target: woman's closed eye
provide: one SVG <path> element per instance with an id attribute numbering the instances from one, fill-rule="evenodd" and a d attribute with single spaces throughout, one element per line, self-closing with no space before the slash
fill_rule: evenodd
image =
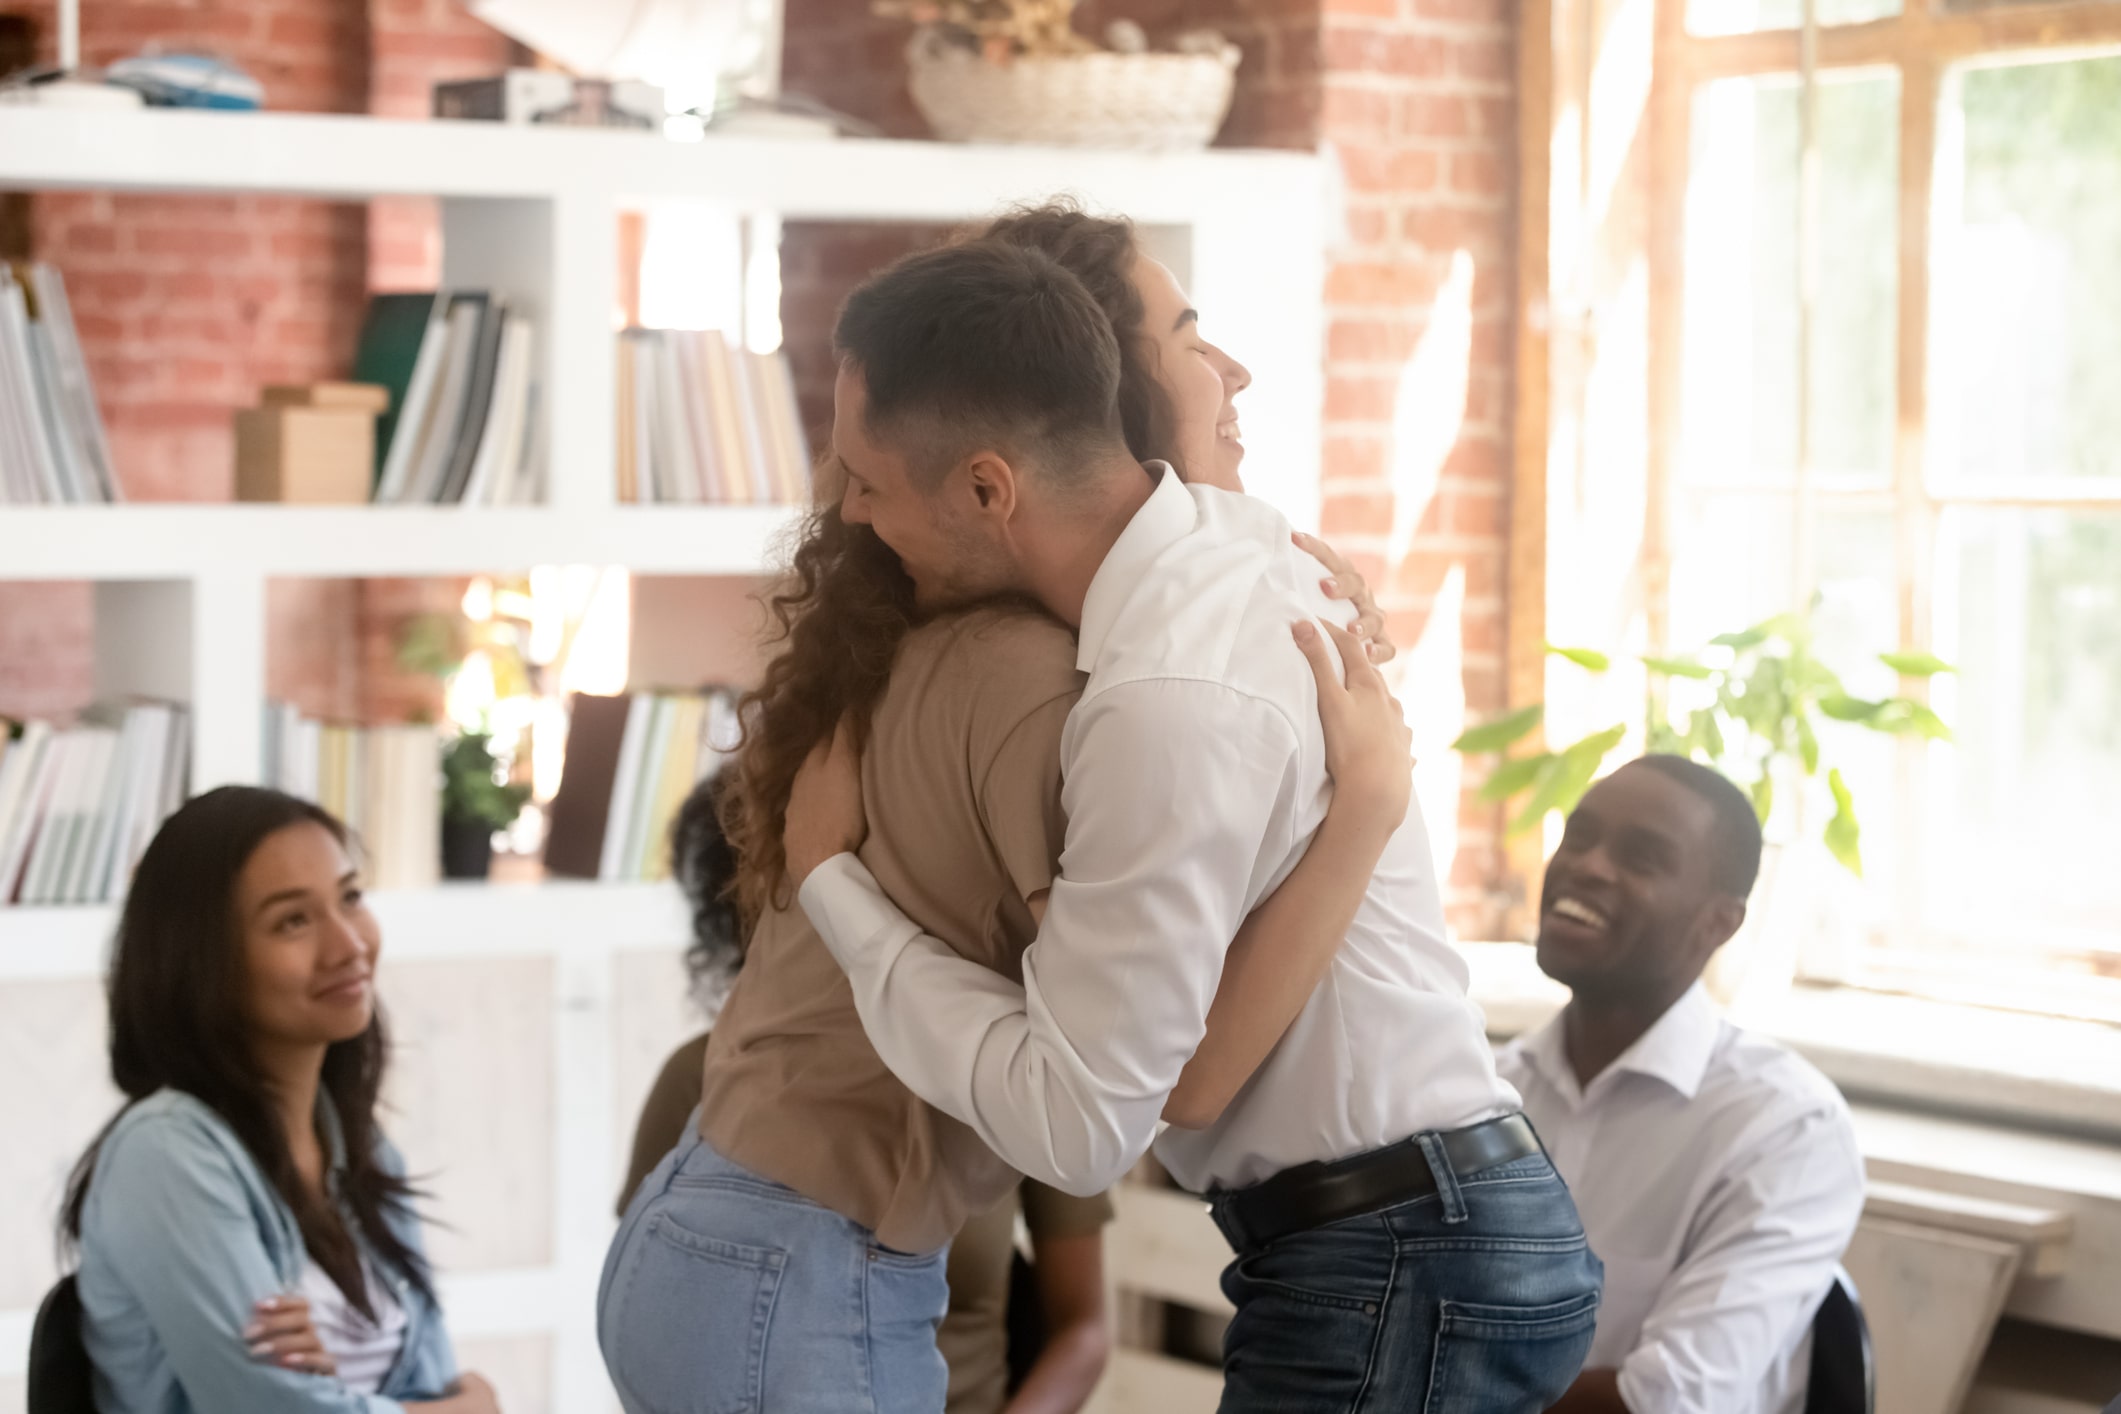
<path id="1" fill-rule="evenodd" d="M 308 909 L 296 909 L 277 918 L 271 926 L 271 931 L 276 935 L 293 935 L 309 925 L 310 917 Z"/>

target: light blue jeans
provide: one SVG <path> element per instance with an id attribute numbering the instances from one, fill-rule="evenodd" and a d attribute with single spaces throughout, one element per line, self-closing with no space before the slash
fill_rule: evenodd
<path id="1" fill-rule="evenodd" d="M 699 1139 L 696 1126 L 647 1178 L 628 1207 L 607 1258 L 599 1290 L 598 1333 L 603 1354 L 626 1414 L 938 1414 L 944 1407 L 947 1373 L 934 1336 L 948 1304 L 944 1251 L 914 1257 L 879 1247 L 869 1230 L 725 1159 Z"/>

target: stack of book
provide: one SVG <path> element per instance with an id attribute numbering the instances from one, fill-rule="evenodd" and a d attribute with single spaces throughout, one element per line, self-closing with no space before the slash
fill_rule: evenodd
<path id="1" fill-rule="evenodd" d="M 535 430 L 537 425 L 536 332 L 531 319 L 483 291 L 456 291 L 433 294 L 385 294 L 373 298 L 353 369 L 354 381 L 381 385 L 390 391 L 390 404 L 378 428 L 375 503 L 492 505 L 529 504 L 538 498 Z"/>
<path id="2" fill-rule="evenodd" d="M 758 354 L 714 331 L 635 329 L 622 331 L 617 352 L 617 497 L 621 502 L 753 504 L 806 504 L 809 498 L 810 458 L 785 353 Z"/>
<path id="3" fill-rule="evenodd" d="M 47 504 L 111 502 L 120 499 L 106 436 L 59 272 L 47 264 L 0 264 L 0 503 Z"/>
<path id="4" fill-rule="evenodd" d="M 435 883 L 439 873 L 441 796 L 440 747 L 436 730 L 428 725 L 361 727 L 311 720 L 286 703 L 268 703 L 264 721 L 264 781 L 272 787 L 316 803 L 345 823 L 357 842 L 367 885 L 373 888 L 417 887 Z"/>
<path id="5" fill-rule="evenodd" d="M 189 760 L 189 713 L 183 706 L 143 701 L 122 707 L 92 708 L 77 726 L 61 728 L 37 720 L 0 729 L 0 902 L 33 905 L 103 903 L 121 898 L 139 859 L 161 824 L 185 799 Z"/>
<path id="6" fill-rule="evenodd" d="M 681 805 L 698 782 L 714 774 L 738 743 L 737 696 L 720 689 L 694 693 L 635 693 L 609 697 L 575 694 L 570 704 L 569 736 L 561 784 L 551 804 L 545 862 L 548 873 L 601 880 L 660 880 L 669 877 L 669 831 Z"/>

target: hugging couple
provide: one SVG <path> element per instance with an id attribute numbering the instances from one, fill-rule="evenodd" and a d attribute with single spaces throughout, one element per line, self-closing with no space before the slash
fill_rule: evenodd
<path id="1" fill-rule="evenodd" d="M 1347 567 L 1241 490 L 1233 399 L 1249 375 L 1209 342 L 1171 274 L 1140 251 L 1128 225 L 1052 205 L 1003 218 L 980 237 L 907 259 L 856 290 L 840 315 L 832 454 L 790 579 L 771 601 L 782 639 L 751 709 L 725 812 L 748 937 L 744 966 L 705 1053 L 701 1110 L 632 1199 L 609 1254 L 599 1296 L 600 1343 L 628 1414 L 762 1410 L 795 1414 L 932 1414 L 943 1407 L 946 1369 L 935 1345 L 950 1238 L 1027 1176 L 1074 1194 L 1105 1190 L 1148 1150 L 1210 1209 L 1233 1249 L 1223 1411 L 1538 1411 L 1568 1388 L 1590 1343 L 1601 1279 L 1571 1201 L 1496 1068 L 1441 918 L 1440 882 L 1411 790 L 1407 732 L 1367 648 L 1378 622 L 1331 597 L 1319 554 L 1347 589 Z"/>

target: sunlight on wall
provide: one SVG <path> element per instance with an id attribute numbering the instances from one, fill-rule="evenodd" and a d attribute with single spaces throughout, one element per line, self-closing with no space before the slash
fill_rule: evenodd
<path id="1" fill-rule="evenodd" d="M 1393 496 L 1393 523 L 1386 549 L 1387 563 L 1397 567 L 1409 554 L 1416 532 L 1432 508 L 1443 466 L 1460 434 L 1467 400 L 1472 324 L 1473 260 L 1465 250 L 1454 251 L 1446 278 L 1434 297 L 1426 329 L 1400 375 L 1391 436 L 1391 481 Z"/>
<path id="2" fill-rule="evenodd" d="M 1651 87 L 1654 40 L 1652 0 L 1624 0 L 1607 23 L 1592 70 L 1588 103 L 1591 142 L 1583 198 L 1590 230 L 1602 229 L 1620 194 L 1621 178 L 1646 116 Z"/>
<path id="3" fill-rule="evenodd" d="M 1420 634 L 1386 670 L 1413 733 L 1417 792 L 1435 856 L 1448 878 L 1458 850 L 1462 760 L 1448 748 L 1466 722 L 1463 615 L 1467 574 L 1462 559 L 1451 561 L 1436 584 L 1406 572 L 1417 532 L 1436 529 L 1442 472 L 1464 423 L 1470 366 L 1474 264 L 1469 252 L 1459 249 L 1434 297 L 1425 331 L 1402 369 L 1395 400 L 1389 465 L 1393 520 L 1386 546 L 1387 598 L 1424 610 Z"/>
<path id="4" fill-rule="evenodd" d="M 1463 758 L 1449 748 L 1467 722 L 1463 669 L 1463 612 L 1466 573 L 1463 564 L 1453 564 L 1432 600 L 1432 607 L 1419 639 L 1389 665 L 1387 673 L 1413 735 L 1412 750 L 1416 761 L 1415 790 L 1429 832 L 1433 858 L 1443 863 L 1447 881 L 1458 850 L 1460 801 L 1464 772 Z"/>

